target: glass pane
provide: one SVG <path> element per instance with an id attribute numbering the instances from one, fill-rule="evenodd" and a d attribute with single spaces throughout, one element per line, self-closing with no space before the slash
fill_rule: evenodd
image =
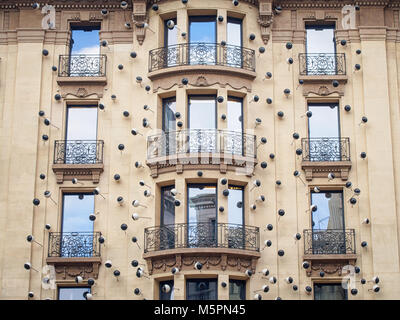
<path id="1" fill-rule="evenodd" d="M 190 27 L 189 28 L 189 40 L 190 44 L 189 49 L 189 56 L 190 64 L 209 64 L 213 65 L 216 64 L 216 16 L 197 16 L 195 17 L 190 17 L 189 20 Z"/>
<path id="2" fill-rule="evenodd" d="M 325 191 L 318 193 L 311 192 L 311 202 L 317 206 L 317 210 L 312 213 L 312 227 L 313 231 L 312 236 L 312 248 L 314 254 L 342 254 L 346 253 L 346 243 L 343 206 L 343 192 Z"/>
<path id="3" fill-rule="evenodd" d="M 66 140 L 97 140 L 97 115 L 98 111 L 97 107 L 81 107 L 69 106 L 67 109 L 67 125 Z"/>
<path id="4" fill-rule="evenodd" d="M 314 105 L 309 104 L 308 108 L 312 113 L 312 117 L 308 118 L 309 124 L 309 151 L 310 161 L 340 161 L 341 157 L 342 149 L 340 137 L 340 131 L 339 110 L 338 105 L 333 104 L 331 105 Z"/>
<path id="5" fill-rule="evenodd" d="M 166 60 L 166 67 L 174 66 L 178 65 L 179 57 L 179 48 L 177 45 L 178 28 L 176 27 L 177 21 L 176 19 L 170 19 L 175 22 L 175 27 L 172 29 L 170 29 L 166 26 L 169 19 L 165 21 L 165 37 L 164 44 L 166 49 L 165 54 L 166 52 L 165 62 Z"/>
<path id="6" fill-rule="evenodd" d="M 238 67 L 242 67 L 242 21 L 238 19 L 228 18 L 227 29 L 227 42 L 228 46 L 224 49 L 226 49 L 226 58 L 228 66 Z"/>
<path id="7" fill-rule="evenodd" d="M 190 130 L 189 137 L 189 152 L 215 152 L 217 147 L 216 142 L 217 144 L 216 119 L 216 97 L 212 96 L 189 96 L 189 126 Z"/>
<path id="8" fill-rule="evenodd" d="M 330 27 L 326 26 L 321 26 L 319 27 L 307 27 L 306 30 L 307 35 L 306 36 L 307 53 L 331 53 L 331 54 L 335 53 L 334 30 L 333 26 Z"/>
<path id="9" fill-rule="evenodd" d="M 86 300 L 84 296 L 85 291 L 86 292 L 91 292 L 91 288 L 89 287 L 79 287 L 75 288 L 59 288 L 58 291 L 58 300 Z"/>
<path id="10" fill-rule="evenodd" d="M 239 186 L 229 186 L 228 207 L 228 224 L 226 231 L 227 232 L 226 237 L 228 241 L 228 248 L 236 248 L 243 249 L 245 242 L 245 237 L 243 225 L 244 225 L 244 206 L 243 201 L 244 197 L 243 192 L 243 187 Z"/>
<path id="11" fill-rule="evenodd" d="M 161 281 L 159 284 L 159 300 L 174 300 L 174 281 L 172 280 L 168 280 L 166 281 Z M 165 290 L 163 290 L 164 285 L 168 285 L 170 287 L 170 291 L 169 292 L 165 292 Z"/>
<path id="12" fill-rule="evenodd" d="M 229 280 L 229 300 L 245 300 L 246 298 L 246 291 L 245 293 L 246 287 L 246 281 L 242 280 Z"/>
<path id="13" fill-rule="evenodd" d="M 175 197 L 171 194 L 171 190 L 175 186 L 169 186 L 167 187 L 162 187 L 161 190 L 161 216 L 160 223 L 161 227 L 160 238 L 160 250 L 167 249 L 171 249 L 175 248 L 175 203 L 174 205 Z"/>
<path id="14" fill-rule="evenodd" d="M 347 300 L 347 289 L 344 289 L 341 284 L 314 284 L 314 300 Z"/>
<path id="15" fill-rule="evenodd" d="M 217 300 L 218 297 L 217 292 L 217 279 L 186 279 L 187 289 L 187 293 L 186 300 Z"/>
<path id="16" fill-rule="evenodd" d="M 165 134 L 165 144 L 160 144 L 161 148 L 166 149 L 161 151 L 161 155 L 168 155 L 176 153 L 176 119 L 175 115 L 176 111 L 176 97 L 171 98 L 163 99 L 163 118 L 162 129 Z"/>
<path id="17" fill-rule="evenodd" d="M 334 36 L 334 26 L 318 26 L 314 27 L 307 27 L 306 30 L 306 41 L 307 63 L 307 74 L 336 74 L 337 65 L 335 53 L 336 53 L 336 48 Z"/>
<path id="18" fill-rule="evenodd" d="M 224 144 L 224 149 L 226 153 L 230 153 L 239 155 L 243 155 L 243 100 L 239 98 L 228 98 L 227 109 L 227 120 L 226 118 L 228 132 L 225 137 Z"/>
<path id="19" fill-rule="evenodd" d="M 217 223 L 217 202 L 216 185 L 206 185 L 200 184 L 198 185 L 188 185 L 188 242 L 188 247 L 214 247 L 217 243 L 216 233 Z"/>
<path id="20" fill-rule="evenodd" d="M 99 27 L 93 27 L 95 28 L 77 29 L 72 29 L 70 48 L 70 53 L 72 56 L 69 61 L 69 76 L 94 76 L 99 75 L 101 66 L 99 57 L 100 53 L 100 48 Z"/>

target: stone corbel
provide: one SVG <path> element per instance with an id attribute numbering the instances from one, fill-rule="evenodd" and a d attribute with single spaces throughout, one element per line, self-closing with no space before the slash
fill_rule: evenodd
<path id="1" fill-rule="evenodd" d="M 259 17 L 258 21 L 260 25 L 261 32 L 261 36 L 264 43 L 265 44 L 267 44 L 270 38 L 271 30 L 271 26 L 273 22 L 272 0 L 260 0 L 259 3 Z"/>
<path id="2" fill-rule="evenodd" d="M 146 22 L 147 17 L 146 12 L 146 1 L 144 0 L 134 0 L 133 3 L 133 8 L 132 19 L 135 25 L 135 31 L 137 39 L 140 45 L 142 45 L 145 38 L 146 30 L 147 29 L 143 26 Z"/>

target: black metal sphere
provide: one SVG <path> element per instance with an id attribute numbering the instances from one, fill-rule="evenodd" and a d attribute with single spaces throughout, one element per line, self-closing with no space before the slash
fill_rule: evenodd
<path id="1" fill-rule="evenodd" d="M 283 255 L 284 257 L 284 250 L 280 249 L 279 251 L 278 249 L 278 256 L 282 257 Z"/>
<path id="2" fill-rule="evenodd" d="M 125 147 L 124 144 L 119 144 L 118 147 L 118 149 L 122 151 L 122 149 L 123 151 Z"/>
<path id="3" fill-rule="evenodd" d="M 113 273 L 115 277 L 116 275 L 116 277 L 120 276 L 120 271 L 119 270 L 115 270 Z"/>
<path id="4" fill-rule="evenodd" d="M 272 245 L 272 241 L 271 240 L 267 240 L 266 245 L 268 247 L 270 247 Z"/>
<path id="5" fill-rule="evenodd" d="M 203 176 L 203 172 L 202 171 L 198 171 L 197 174 L 200 178 L 201 177 Z"/>
<path id="6" fill-rule="evenodd" d="M 260 47 L 259 50 L 260 53 L 264 53 L 266 49 L 264 48 L 266 47 Z"/>
<path id="7" fill-rule="evenodd" d="M 217 99 L 218 103 L 222 103 L 224 101 L 224 97 L 220 96 L 218 96 Z"/>
<path id="8" fill-rule="evenodd" d="M 271 98 L 267 98 L 266 100 L 267 104 L 272 104 L 273 100 Z"/>
<path id="9" fill-rule="evenodd" d="M 268 156 L 272 159 L 276 158 L 274 157 L 276 156 L 272 153 Z"/>
<path id="10" fill-rule="evenodd" d="M 41 173 L 43 174 L 39 174 L 41 175 L 39 176 L 41 180 L 44 180 L 46 178 L 45 174 Z"/>
<path id="11" fill-rule="evenodd" d="M 227 287 L 227 283 L 226 282 L 222 282 L 221 285 L 223 288 Z"/>
<path id="12" fill-rule="evenodd" d="M 127 230 L 128 227 L 127 224 L 121 224 L 121 228 L 123 231 Z"/>
<path id="13" fill-rule="evenodd" d="M 183 85 L 187 85 L 189 81 L 187 78 L 182 78 L 182 83 Z"/>
<path id="14" fill-rule="evenodd" d="M 273 225 L 272 224 L 268 224 L 267 227 L 268 230 L 271 231 L 273 230 Z"/>
<path id="15" fill-rule="evenodd" d="M 293 132 L 293 138 L 297 140 L 298 138 L 299 140 L 300 136 L 296 131 L 294 134 Z"/>
<path id="16" fill-rule="evenodd" d="M 345 46 L 347 43 L 347 41 L 343 39 L 344 40 L 340 40 L 342 41 L 340 42 L 342 46 Z"/>
<path id="17" fill-rule="evenodd" d="M 339 86 L 339 82 L 337 80 L 333 80 L 332 83 L 333 87 L 338 87 Z"/>
<path id="18" fill-rule="evenodd" d="M 56 101 L 57 99 L 57 101 L 61 100 L 61 95 L 60 94 L 56 94 L 54 97 Z"/>
<path id="19" fill-rule="evenodd" d="M 298 148 L 300 149 L 296 149 L 296 153 L 297 155 L 301 155 L 303 151 L 301 150 L 303 149 Z"/>
<path id="20" fill-rule="evenodd" d="M 361 247 L 366 247 L 368 245 L 366 241 L 364 241 L 361 243 Z"/>
<path id="21" fill-rule="evenodd" d="M 357 295 L 358 291 L 356 288 L 352 288 L 354 289 L 351 289 L 351 294 L 353 295 Z"/>
<path id="22" fill-rule="evenodd" d="M 226 198 L 229 194 L 229 190 L 227 189 L 226 189 L 224 191 L 223 189 L 223 194 Z"/>
<path id="23" fill-rule="evenodd" d="M 360 70 L 361 69 L 361 65 L 360 64 L 356 64 L 355 67 L 356 70 Z"/>
<path id="24" fill-rule="evenodd" d="M 283 118 L 284 116 L 284 112 L 282 111 L 278 111 L 277 114 L 278 117 Z"/>
<path id="25" fill-rule="evenodd" d="M 253 34 L 250 34 L 249 38 L 251 41 L 255 40 L 256 37 L 255 34 L 251 33 Z"/>
<path id="26" fill-rule="evenodd" d="M 284 216 L 285 214 L 285 210 L 283 209 L 279 209 L 278 212 L 279 217 L 280 216 Z"/>
<path id="27" fill-rule="evenodd" d="M 361 152 L 360 155 L 361 158 L 364 159 L 368 156 L 367 155 L 366 152 Z"/>
<path id="28" fill-rule="evenodd" d="M 48 56 L 49 52 L 47 49 L 43 49 L 42 53 L 44 56 Z"/>
<path id="29" fill-rule="evenodd" d="M 261 162 L 260 166 L 262 166 L 260 167 L 264 169 L 267 168 L 267 162 L 263 161 L 264 162 Z"/>
<path id="30" fill-rule="evenodd" d="M 152 6 L 152 10 L 154 11 L 158 11 L 159 8 L 157 4 L 155 4 Z"/>
<path id="31" fill-rule="evenodd" d="M 119 70 L 123 70 L 123 68 L 124 68 L 122 64 L 119 64 L 118 67 Z"/>
<path id="32" fill-rule="evenodd" d="M 220 15 L 219 17 L 218 15 L 218 20 L 219 22 L 223 22 L 224 18 L 224 17 Z"/>
<path id="33" fill-rule="evenodd" d="M 355 204 L 357 203 L 357 199 L 353 197 L 351 198 L 350 199 L 350 203 L 354 205 Z"/>
<path id="34" fill-rule="evenodd" d="M 152 88 L 148 85 L 146 85 L 145 89 L 146 91 L 150 91 L 151 89 Z"/>
<path id="35" fill-rule="evenodd" d="M 45 142 L 46 141 L 49 139 L 48 135 L 44 134 L 43 136 L 42 134 L 42 138 Z"/>
<path id="36" fill-rule="evenodd" d="M 183 122 L 182 121 L 178 121 L 177 124 L 177 125 L 179 128 L 183 127 Z"/>
<path id="37" fill-rule="evenodd" d="M 56 66 L 52 66 L 52 71 L 57 71 L 57 67 Z"/>
<path id="38" fill-rule="evenodd" d="M 346 112 L 350 112 L 351 110 L 351 106 L 350 105 L 346 105 L 344 108 Z"/>
<path id="39" fill-rule="evenodd" d="M 220 206 L 219 209 L 220 212 L 224 212 L 224 207 L 222 206 Z"/>
<path id="40" fill-rule="evenodd" d="M 291 42 L 287 42 L 286 44 L 286 48 L 289 50 L 293 48 L 293 44 Z"/>
<path id="41" fill-rule="evenodd" d="M 137 57 L 137 53 L 135 52 L 131 52 L 130 55 L 131 58 L 136 58 Z"/>
<path id="42" fill-rule="evenodd" d="M 275 181 L 276 185 L 280 186 L 282 184 L 280 180 L 276 180 L 276 183 Z"/>

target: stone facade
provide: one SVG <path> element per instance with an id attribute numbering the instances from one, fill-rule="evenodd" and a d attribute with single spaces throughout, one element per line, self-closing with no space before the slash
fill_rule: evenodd
<path id="1" fill-rule="evenodd" d="M 189 0 L 186 6 L 179 0 L 132 0 L 124 10 L 116 0 L 54 1 L 56 23 L 54 29 L 42 30 L 42 10 L 32 10 L 32 2 L 4 0 L 0 5 L 0 299 L 28 299 L 28 292 L 35 292 L 34 299 L 57 298 L 57 291 L 42 288 L 42 268 L 47 264 L 56 265 L 57 284 L 75 286 L 75 275 L 96 278 L 93 299 L 159 299 L 158 281 L 173 279 L 176 286 L 175 299 L 185 299 L 185 278 L 216 277 L 219 284 L 232 278 L 247 280 L 246 296 L 249 300 L 269 281 L 260 271 L 265 268 L 279 280 L 267 293 L 260 293 L 264 299 L 313 299 L 313 294 L 306 295 L 304 288 L 318 282 L 340 282 L 343 276 L 342 267 L 349 264 L 359 266 L 362 271 L 356 275 L 358 293 L 348 299 L 400 299 L 399 240 L 400 228 L 400 134 L 399 84 L 400 38 L 399 19 L 400 1 L 357 1 L 355 28 L 343 29 L 342 9 L 348 1 L 304 0 L 240 0 L 237 7 L 229 0 Z M 235 165 L 206 164 L 192 165 L 163 165 L 147 159 L 147 137 L 161 128 L 161 99 L 176 95 L 177 111 L 182 114 L 183 128 L 187 126 L 188 94 L 213 94 L 226 98 L 217 108 L 218 129 L 226 129 L 227 125 L 220 116 L 227 113 L 227 95 L 243 98 L 245 132 L 257 136 L 256 159 L 243 159 L 256 166 L 250 171 L 238 173 Z M 186 223 L 186 183 L 217 182 L 224 176 L 233 184 L 244 186 L 245 224 L 260 228 L 260 251 L 193 248 L 165 254 L 161 251 L 144 253 L 144 228 L 160 225 L 160 187 L 173 183 L 182 194 L 178 195 L 181 205 L 175 209 L 175 223 Z M 226 40 L 227 16 L 241 18 L 243 22 L 243 47 L 254 50 L 255 71 L 222 66 L 181 66 L 149 72 L 149 51 L 164 46 L 164 19 L 177 18 L 179 44 L 189 41 L 179 33 L 188 31 L 188 15 L 212 15 L 225 17 L 222 23 L 217 22 L 217 43 Z M 100 258 L 65 261 L 48 256 L 49 234 L 44 225 L 50 224 L 53 232 L 61 232 L 62 192 L 90 192 L 98 186 L 103 197 L 95 197 L 95 210 L 98 214 L 93 228 L 105 237 Z M 355 254 L 315 258 L 304 253 L 304 240 L 294 241 L 293 235 L 311 227 L 309 194 L 314 185 L 324 189 L 343 190 L 345 227 L 355 230 Z M 330 163 L 311 164 L 294 153 L 301 145 L 300 140 L 293 140 L 292 134 L 297 131 L 303 139 L 308 135 L 307 118 L 303 117 L 309 102 L 338 102 L 340 111 L 341 136 L 350 138 L 350 161 L 342 161 L 332 168 Z M 105 141 L 102 164 L 82 168 L 53 164 L 54 141 L 65 139 L 66 105 L 71 104 L 103 104 L 106 109 L 98 111 L 98 139 Z M 68 54 L 71 23 L 91 24 L 101 23 L 100 40 L 109 42 L 100 52 L 106 56 L 106 77 L 61 79 L 51 66 L 59 66 L 59 56 Z M 299 54 L 305 53 L 306 23 L 336 23 L 337 52 L 345 54 L 346 73 L 342 75 L 306 76 L 299 74 Z M 347 180 L 362 191 L 355 206 L 348 202 L 353 193 L 344 186 Z M 148 276 L 137 278 L 130 262 L 138 259 Z M 154 197 L 144 197 L 140 179 L 150 186 Z M 45 126 L 38 113 L 41 109 L 56 127 Z M 251 211 L 250 206 L 261 193 L 267 200 Z M 218 299 L 228 299 L 229 291 L 218 285 Z M 283 279 L 292 276 L 300 290 L 294 291 Z M 372 292 L 373 276 L 379 276 L 380 292 Z M 228 207 L 227 200 L 218 188 L 218 205 Z M 228 223 L 228 213 L 218 213 L 218 223 Z M 134 211 L 149 218 L 133 221 L 130 216 Z M 205 266 L 201 272 L 193 268 L 194 261 L 202 261 Z M 180 265 L 182 271 L 176 275 L 171 275 L 171 267 Z M 131 207 L 132 200 L 140 200 L 146 207 Z M 28 260 L 38 272 L 25 270 L 24 265 Z M 311 261 L 310 270 L 302 269 L 303 260 Z M 45 190 L 51 191 L 54 202 L 42 195 Z M 104 262 L 112 259 L 113 269 L 105 269 Z M 121 207 L 115 199 L 122 195 L 126 202 Z M 258 189 L 251 188 L 256 178 L 262 183 Z M 295 169 L 302 173 L 302 181 L 293 176 Z M 116 268 L 121 272 L 118 282 L 112 273 Z M 39 244 L 25 241 L 30 233 Z M 142 135 L 131 135 L 131 128 L 137 128 Z M 71 177 L 77 177 L 83 184 L 72 184 Z M 134 295 L 133 288 L 141 288 L 142 296 Z M 243 272 L 248 269 L 256 272 L 249 278 Z M 142 127 L 142 118 L 149 120 L 150 126 Z M 274 225 L 273 231 L 264 231 L 266 224 Z M 267 144 L 258 145 L 261 137 L 267 137 Z M 326 177 L 331 171 L 337 176 L 332 181 Z M 263 248 L 265 240 L 272 240 L 272 246 Z M 253 125 L 256 118 L 263 119 L 260 126 Z M 125 232 L 119 228 L 123 222 L 129 226 Z M 34 197 L 40 200 L 39 207 L 32 204 Z M 282 207 L 286 213 L 282 218 L 277 213 Z M 125 20 L 132 24 L 131 30 L 124 27 Z M 123 110 L 130 111 L 130 118 L 123 117 Z M 363 116 L 368 117 L 368 123 L 360 124 Z M 264 160 L 269 164 L 265 170 L 260 165 Z M 117 183 L 113 177 L 117 173 L 122 177 Z M 110 12 L 105 16 L 99 12 L 105 8 Z M 272 72 L 272 79 L 265 78 L 266 72 Z M 351 112 L 344 111 L 345 105 L 351 105 Z M 277 117 L 278 111 L 284 111 L 284 118 Z M 117 150 L 118 144 L 124 144 L 124 151 Z M 364 286 L 360 284 L 361 277 L 368 281 Z M 152 10 L 152 4 L 158 4 L 158 11 Z M 287 64 L 288 58 L 294 58 L 294 64 Z M 181 78 L 188 78 L 188 84 L 182 84 Z M 144 110 L 142 105 L 149 105 L 152 110 Z M 359 157 L 362 152 L 368 153 L 365 159 Z M 356 63 L 362 67 L 358 72 L 354 68 Z M 46 141 L 41 138 L 44 133 L 50 138 Z M 278 256 L 278 250 L 284 250 L 284 256 Z M 286 88 L 290 89 L 290 95 L 283 94 Z M 326 271 L 322 279 L 318 270 Z M 371 224 L 361 223 L 367 217 Z M 272 105 L 264 102 L 271 97 Z M 277 188 L 275 180 L 283 182 Z M 144 80 L 137 84 L 138 75 Z M 287 50 L 287 42 L 294 44 Z M 135 162 L 143 164 L 136 169 Z M 135 236 L 137 245 L 130 240 Z M 332 86 L 335 79 L 339 87 Z"/>

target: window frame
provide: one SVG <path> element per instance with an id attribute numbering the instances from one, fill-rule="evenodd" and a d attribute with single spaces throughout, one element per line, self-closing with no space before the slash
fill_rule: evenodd
<path id="1" fill-rule="evenodd" d="M 186 289 L 185 300 L 190 300 L 188 299 L 189 295 L 189 283 L 198 283 L 206 281 L 211 282 L 215 282 L 216 293 L 215 294 L 215 295 L 218 300 L 218 278 L 188 278 L 190 279 L 186 279 Z M 199 301 L 204 301 L 211 300 L 213 299 L 209 299 L 205 300 L 196 300 Z"/>

